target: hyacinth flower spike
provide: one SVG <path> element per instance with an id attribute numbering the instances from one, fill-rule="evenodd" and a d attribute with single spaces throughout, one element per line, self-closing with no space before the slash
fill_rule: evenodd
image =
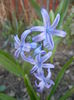
<path id="1" fill-rule="evenodd" d="M 48 53 L 41 57 L 41 54 L 38 54 L 36 57 L 35 61 L 33 61 L 30 63 L 34 65 L 34 66 L 31 71 L 31 73 L 34 73 L 36 70 L 39 74 L 43 69 L 43 68 L 50 69 L 50 68 L 54 68 L 54 65 L 49 63 L 43 63 L 46 61 L 51 57 L 52 53 L 53 52 L 48 52 Z M 33 62 L 34 62 L 34 63 L 33 64 Z"/>
<path id="2" fill-rule="evenodd" d="M 65 37 L 66 34 L 67 33 L 61 30 L 57 30 L 56 28 L 59 22 L 60 18 L 60 14 L 57 14 L 56 19 L 55 17 L 55 21 L 54 19 L 52 26 L 50 23 L 50 19 L 47 11 L 43 8 L 42 7 L 41 12 L 43 18 L 44 26 L 35 26 L 31 28 L 31 31 L 38 31 L 42 33 L 38 35 L 33 37 L 32 40 L 36 42 L 44 41 L 43 42 L 44 47 L 46 47 L 51 50 L 53 50 L 54 46 L 53 35 L 60 36 L 61 37 Z"/>
<path id="3" fill-rule="evenodd" d="M 15 40 L 14 45 L 16 50 L 14 55 L 17 59 L 18 58 L 20 54 L 22 58 L 25 58 L 23 59 L 27 61 L 27 59 L 24 53 L 27 52 L 25 53 L 29 53 L 31 49 L 32 49 L 36 48 L 37 44 L 35 42 L 31 43 L 26 43 L 25 40 L 27 36 L 31 31 L 29 30 L 27 30 L 23 32 L 21 36 L 21 39 L 19 39 L 18 35 L 14 36 L 14 42 Z M 30 59 L 30 58 L 29 57 L 29 59 Z"/>
<path id="4" fill-rule="evenodd" d="M 45 78 L 44 73 L 34 73 L 34 76 L 40 81 L 38 85 L 36 80 L 35 82 L 35 86 L 36 85 L 38 93 L 39 92 L 43 92 L 44 88 L 48 88 L 47 89 L 51 87 L 51 86 L 55 84 L 54 83 L 51 79 L 51 72 L 49 68 L 48 70 L 48 74 Z"/>

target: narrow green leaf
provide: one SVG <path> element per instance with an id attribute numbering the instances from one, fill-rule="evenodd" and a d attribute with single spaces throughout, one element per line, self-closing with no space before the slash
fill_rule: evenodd
<path id="1" fill-rule="evenodd" d="M 12 73 L 13 73 L 18 76 L 24 76 L 24 72 L 20 65 L 13 57 L 11 57 L 13 56 L 8 53 L 1 50 L 0 51 L 0 65 L 1 65 L 7 70 Z"/>
<path id="2" fill-rule="evenodd" d="M 64 0 L 61 0 L 59 5 L 58 6 L 56 10 L 55 15 L 57 15 L 57 13 L 61 13 L 61 12 L 63 8 L 62 9 L 64 2 Z"/>
<path id="3" fill-rule="evenodd" d="M 60 13 L 60 22 L 59 20 L 58 28 L 60 28 L 60 27 L 63 22 L 63 20 L 66 15 L 68 10 L 69 0 L 61 0 L 61 1 L 56 11 L 55 16 L 58 14 L 56 13 Z"/>
<path id="4" fill-rule="evenodd" d="M 72 88 L 66 92 L 64 96 L 63 96 L 58 100 L 67 100 L 67 98 L 74 94 L 74 87 Z"/>
<path id="5" fill-rule="evenodd" d="M 1 93 L 0 94 L 0 100 L 17 100 L 5 94 Z"/>
<path id="6" fill-rule="evenodd" d="M 24 80 L 24 82 L 26 86 L 29 96 L 30 96 L 30 100 L 39 100 L 39 98 L 36 94 L 32 87 L 28 77 L 29 76 L 25 75 Z"/>
<path id="7" fill-rule="evenodd" d="M 33 66 L 29 63 L 24 61 L 24 62 L 22 66 L 25 74 L 29 74 L 32 67 Z"/>
<path id="8" fill-rule="evenodd" d="M 41 20 L 37 19 L 33 22 L 33 25 L 36 25 L 34 26 L 39 25 L 43 25 L 43 22 Z"/>
<path id="9" fill-rule="evenodd" d="M 53 23 L 55 15 L 54 17 L 54 13 L 53 10 L 50 10 L 49 17 L 50 15 L 50 19 L 51 25 Z"/>
<path id="10" fill-rule="evenodd" d="M 70 35 L 71 35 L 71 30 L 70 26 L 72 22 L 73 17 L 74 19 L 74 15 L 71 11 L 68 17 L 67 16 L 64 26 L 63 24 L 63 29 L 67 32 L 67 36 Z"/>
<path id="11" fill-rule="evenodd" d="M 70 61 L 67 61 L 67 62 L 63 67 L 59 73 L 55 81 L 55 85 L 53 86 L 51 91 L 49 95 L 47 100 L 51 100 L 52 95 L 54 94 L 58 86 L 58 85 L 60 82 L 66 70 L 72 62 L 74 59 L 74 57 L 73 57 L 68 60 Z"/>
<path id="12" fill-rule="evenodd" d="M 41 19 L 40 8 L 40 7 L 36 1 L 37 0 L 30 0 L 31 5 L 33 6 L 36 12 Z"/>

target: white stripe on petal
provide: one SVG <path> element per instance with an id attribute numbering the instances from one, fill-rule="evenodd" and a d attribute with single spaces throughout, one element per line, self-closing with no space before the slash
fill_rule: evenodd
<path id="1" fill-rule="evenodd" d="M 43 8 L 42 7 L 41 12 L 43 19 L 45 28 L 46 27 L 50 26 L 50 19 L 47 11 Z"/>
<path id="2" fill-rule="evenodd" d="M 24 52 L 21 52 L 21 55 L 22 59 L 34 65 L 35 63 L 34 59 L 30 58 L 25 56 Z"/>
<path id="3" fill-rule="evenodd" d="M 43 32 L 45 30 L 43 26 L 35 26 L 30 29 L 32 31 L 36 31 Z"/>
<path id="4" fill-rule="evenodd" d="M 38 35 L 33 37 L 32 40 L 35 42 L 39 42 L 43 40 L 44 40 L 45 36 L 45 35 L 46 34 L 42 33 Z"/>
<path id="5" fill-rule="evenodd" d="M 54 65 L 53 64 L 45 63 L 47 64 L 43 64 L 42 67 L 45 68 L 50 68 L 48 69 L 53 68 L 54 68 Z"/>
<path id="6" fill-rule="evenodd" d="M 60 18 L 60 14 L 57 14 L 57 15 L 52 25 L 51 24 L 51 28 L 55 29 L 57 26 L 59 22 Z"/>
<path id="7" fill-rule="evenodd" d="M 51 57 L 52 53 L 53 52 L 50 52 L 45 55 L 46 56 L 41 57 L 41 61 L 44 62 L 46 61 Z"/>
<path id="8" fill-rule="evenodd" d="M 38 80 L 42 81 L 42 78 L 40 77 L 41 76 L 36 73 L 34 73 L 34 75 Z"/>
<path id="9" fill-rule="evenodd" d="M 31 48 L 33 49 L 37 47 L 37 43 L 33 42 L 31 43 L 30 44 Z"/>
<path id="10" fill-rule="evenodd" d="M 38 68 L 36 65 L 31 69 L 31 73 L 34 73 Z"/>
<path id="11" fill-rule="evenodd" d="M 15 57 L 18 58 L 21 51 L 19 50 L 21 49 L 17 49 L 14 54 Z"/>
<path id="12" fill-rule="evenodd" d="M 27 30 L 23 32 L 21 36 L 21 41 L 25 41 L 25 40 L 27 36 L 27 35 L 31 33 L 31 30 Z"/>
<path id="13" fill-rule="evenodd" d="M 52 34 L 47 34 L 46 37 L 49 47 L 48 49 L 53 50 L 54 46 L 54 42 L 53 39 Z"/>
<path id="14" fill-rule="evenodd" d="M 66 32 L 65 32 L 61 30 L 53 30 L 52 33 L 52 35 L 60 36 L 61 37 L 65 37 L 66 36 Z"/>
<path id="15" fill-rule="evenodd" d="M 17 34 L 15 37 L 14 35 L 14 38 L 15 42 L 19 45 L 20 44 L 20 40 Z"/>

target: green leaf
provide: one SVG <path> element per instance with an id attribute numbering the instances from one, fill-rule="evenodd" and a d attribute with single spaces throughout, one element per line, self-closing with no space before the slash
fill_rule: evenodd
<path id="1" fill-rule="evenodd" d="M 56 17 L 57 13 L 60 13 L 60 20 L 58 26 L 59 29 L 60 27 L 63 22 L 63 20 L 66 15 L 68 10 L 69 0 L 61 0 L 61 1 L 57 9 L 56 10 L 55 15 Z"/>
<path id="2" fill-rule="evenodd" d="M 58 6 L 56 10 L 55 15 L 57 15 L 57 13 L 61 13 L 61 12 L 63 8 L 62 8 L 64 4 L 64 1 L 66 0 L 61 0 L 59 5 Z"/>
<path id="3" fill-rule="evenodd" d="M 29 74 L 32 67 L 33 66 L 29 63 L 24 61 L 24 62 L 22 66 L 25 74 Z"/>
<path id="4" fill-rule="evenodd" d="M 33 22 L 33 25 L 37 26 L 35 25 L 41 25 L 42 27 L 43 23 L 41 20 L 37 19 Z"/>
<path id="5" fill-rule="evenodd" d="M 63 26 L 63 28 L 68 34 L 66 35 L 71 35 L 71 30 L 70 26 L 72 22 L 73 17 L 74 19 L 74 15 L 71 11 L 68 17 L 67 17 L 65 22 Z"/>
<path id="6" fill-rule="evenodd" d="M 54 13 L 53 10 L 50 10 L 49 17 L 50 15 L 50 19 L 51 25 L 53 23 L 55 15 L 54 17 Z"/>
<path id="7" fill-rule="evenodd" d="M 0 94 L 0 100 L 17 100 L 5 94 L 1 93 Z"/>
<path id="8" fill-rule="evenodd" d="M 28 93 L 30 97 L 30 100 L 39 100 L 39 98 L 33 89 L 29 80 L 28 76 L 26 74 L 24 77 L 24 82 L 26 86 Z"/>
<path id="9" fill-rule="evenodd" d="M 5 85 L 1 85 L 0 88 L 0 92 L 1 92 L 5 91 L 6 87 Z"/>
<path id="10" fill-rule="evenodd" d="M 34 8 L 34 9 L 40 18 L 41 18 L 40 10 L 40 6 L 37 4 L 36 0 L 29 0 L 31 4 Z"/>
<path id="11" fill-rule="evenodd" d="M 74 57 L 73 57 L 68 60 L 70 61 L 67 61 L 67 62 L 63 67 L 59 73 L 55 81 L 55 85 L 53 86 L 51 91 L 49 95 L 47 100 L 51 100 L 52 95 L 54 94 L 58 86 L 58 85 L 60 82 L 66 70 L 72 62 L 74 59 Z"/>
<path id="12" fill-rule="evenodd" d="M 74 94 L 74 87 L 72 88 L 66 92 L 64 96 L 63 96 L 58 100 L 67 100 L 67 98 Z"/>
<path id="13" fill-rule="evenodd" d="M 22 68 L 18 62 L 12 57 L 13 56 L 8 53 L 1 50 L 0 51 L 0 65 L 1 65 L 7 70 L 12 73 L 13 73 L 18 76 L 24 76 L 24 72 Z"/>

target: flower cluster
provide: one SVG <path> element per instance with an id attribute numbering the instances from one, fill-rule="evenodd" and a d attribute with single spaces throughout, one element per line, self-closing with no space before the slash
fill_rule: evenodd
<path id="1" fill-rule="evenodd" d="M 31 74 L 35 74 L 33 75 L 39 80 L 38 84 L 36 80 L 35 82 L 35 86 L 36 85 L 38 91 L 41 92 L 42 92 L 44 88 L 50 88 L 52 84 L 53 86 L 54 84 L 54 83 L 51 79 L 51 73 L 50 69 L 55 67 L 54 66 L 54 65 L 49 63 L 45 63 L 52 55 L 52 51 L 54 47 L 54 43 L 53 38 L 54 35 L 62 37 L 65 37 L 66 33 L 65 32 L 61 30 L 57 30 L 56 28 L 59 22 L 60 18 L 60 14 L 57 14 L 57 15 L 51 26 L 50 24 L 50 20 L 49 16 L 47 12 L 43 7 L 41 10 L 41 13 L 43 18 L 44 26 L 35 26 L 23 32 L 21 36 L 21 39 L 19 39 L 17 35 L 15 36 L 14 37 L 15 43 L 14 43 L 16 51 L 15 52 L 15 57 L 18 58 L 20 54 L 21 56 L 21 57 L 23 60 L 28 62 L 32 64 L 33 66 L 33 68 L 31 70 Z M 40 34 L 36 36 L 32 37 L 32 42 L 30 43 L 25 40 L 27 36 L 31 33 L 33 32 L 40 32 Z M 44 70 L 45 68 L 47 71 L 47 75 L 45 75 Z M 46 48 L 47 48 L 48 52 L 43 49 Z M 33 51 L 33 54 L 29 53 L 32 51 Z"/>

